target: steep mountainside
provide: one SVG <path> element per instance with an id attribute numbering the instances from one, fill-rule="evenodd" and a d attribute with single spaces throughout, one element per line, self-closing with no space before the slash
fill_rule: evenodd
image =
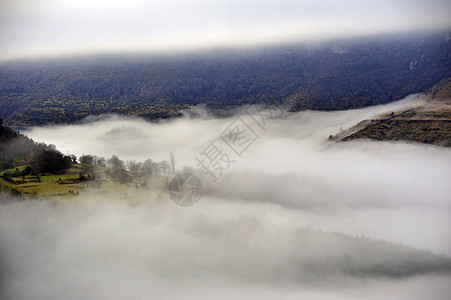
<path id="1" fill-rule="evenodd" d="M 8 125 L 16 127 L 54 123 L 74 122 L 90 115 L 113 113 L 137 115 L 149 118 L 162 118 L 180 115 L 180 110 L 201 103 L 206 104 L 213 109 L 231 105 L 259 103 L 285 104 L 293 110 L 311 109 L 334 110 L 356 108 L 395 101 L 413 93 L 426 91 L 442 79 L 451 77 L 451 42 L 442 34 L 423 36 L 396 36 L 337 41 L 313 45 L 309 44 L 278 47 L 255 50 L 224 50 L 184 56 L 123 57 L 83 58 L 68 60 L 52 60 L 33 62 L 10 62 L 0 67 L 0 115 Z"/>
<path id="2" fill-rule="evenodd" d="M 361 122 L 355 126 L 336 135 L 332 139 L 341 141 L 345 141 L 363 138 L 378 140 L 400 140 L 427 143 L 447 147 L 451 147 L 451 78 L 448 78 L 433 88 L 432 92 L 424 98 L 416 105 L 408 107 L 398 111 L 387 113 L 370 120 L 366 120 Z"/>

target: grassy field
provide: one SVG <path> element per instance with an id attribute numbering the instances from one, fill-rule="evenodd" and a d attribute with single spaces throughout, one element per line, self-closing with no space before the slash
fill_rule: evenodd
<path id="1" fill-rule="evenodd" d="M 23 198 L 45 197 L 73 197 L 78 192 L 82 191 L 86 185 L 81 182 L 75 181 L 79 177 L 72 175 L 58 175 L 40 176 L 41 180 L 40 182 L 37 176 L 28 175 L 23 178 L 21 177 L 13 178 L 13 182 L 10 182 L 0 179 L 0 184 L 4 190 L 13 192 L 13 194 L 20 194 Z M 63 179 L 73 179 L 75 183 L 71 184 L 61 184 L 59 181 Z"/>
<path id="2" fill-rule="evenodd" d="M 0 176 L 3 176 L 3 174 L 8 172 L 13 173 L 15 172 L 16 168 L 17 168 L 19 172 L 25 170 L 25 168 L 29 165 L 24 165 L 22 166 L 18 166 L 14 168 L 9 169 L 1 171 L 0 174 Z"/>
<path id="3" fill-rule="evenodd" d="M 80 175 L 84 169 L 83 164 L 77 164 L 71 168 L 64 174 L 59 175 L 51 174 L 29 175 L 13 177 L 11 182 L 0 178 L 0 186 L 2 190 L 22 197 L 26 199 L 32 199 L 37 197 L 55 199 L 67 199 L 74 198 L 89 192 L 93 194 L 124 196 L 132 195 L 138 192 L 153 194 L 157 193 L 159 198 L 163 197 L 159 192 L 165 192 L 168 178 L 161 176 L 146 176 L 142 174 L 127 172 L 131 178 L 130 182 L 122 183 L 111 177 L 105 172 L 100 173 L 97 178 L 90 180 L 81 180 Z M 0 176 L 6 172 L 13 173 L 17 170 L 15 168 L 1 172 Z M 20 172 L 28 166 L 21 166 L 17 168 Z"/>

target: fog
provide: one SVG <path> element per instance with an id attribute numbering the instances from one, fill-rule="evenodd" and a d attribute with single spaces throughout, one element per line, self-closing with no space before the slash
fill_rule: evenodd
<path id="1" fill-rule="evenodd" d="M 207 175 L 201 176 L 205 194 L 195 206 L 179 208 L 168 199 L 157 199 L 144 192 L 115 197 L 86 192 L 75 200 L 4 201 L 0 206 L 0 295 L 12 299 L 199 299 L 223 298 L 244 299 L 304 298 L 315 299 L 447 299 L 450 293 L 451 249 L 451 153 L 449 149 L 426 145 L 394 142 L 357 141 L 336 143 L 328 140 L 328 136 L 376 114 L 419 103 L 420 95 L 413 95 L 403 100 L 386 105 L 339 112 L 316 112 L 282 113 L 280 117 L 265 120 L 264 127 L 245 112 L 220 120 L 199 109 L 197 119 L 187 116 L 175 120 L 153 123 L 138 119 L 115 116 L 99 116 L 75 125 L 32 128 L 24 132 L 35 140 L 54 144 L 62 151 L 77 154 L 97 154 L 107 158 L 114 154 L 125 160 L 168 160 L 171 150 L 175 154 L 177 171 L 181 172 L 184 166 L 197 167 L 196 159 L 212 141 L 228 153 L 233 163 L 213 180 Z M 219 136 L 236 120 L 239 115 L 258 138 L 237 156 Z"/>

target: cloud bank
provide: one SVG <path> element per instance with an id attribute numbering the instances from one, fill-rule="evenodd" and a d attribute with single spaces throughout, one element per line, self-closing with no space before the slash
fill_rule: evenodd
<path id="1" fill-rule="evenodd" d="M 362 141 L 345 143 L 333 143 L 326 140 L 329 135 L 382 111 L 390 111 L 419 100 L 418 95 L 387 105 L 342 112 L 302 112 L 267 121 L 266 132 L 253 127 L 260 137 L 240 156 L 230 154 L 235 161 L 214 183 L 204 176 L 205 195 L 194 207 L 179 208 L 167 199 L 156 199 L 145 193 L 105 199 L 99 194 L 86 194 L 74 202 L 10 202 L 0 205 L 0 239 L 1 293 L 16 299 L 121 299 L 125 298 L 208 299 L 226 295 L 238 299 L 261 298 L 364 299 L 423 299 L 428 296 L 444 300 L 450 294 L 451 216 L 451 169 L 451 153 L 449 149 L 419 144 Z M 184 166 L 196 166 L 195 158 L 212 141 L 225 148 L 218 137 L 236 118 L 215 119 L 208 116 L 196 119 L 186 118 L 158 123 L 112 116 L 83 124 L 31 129 L 26 133 L 37 141 L 52 143 L 62 150 L 80 154 L 116 155 L 126 160 L 168 160 L 170 151 L 174 151 L 178 171 Z"/>
<path id="2" fill-rule="evenodd" d="M 173 51 L 222 46 L 249 45 L 300 41 L 416 30 L 447 29 L 451 26 L 449 19 L 450 3 L 445 0 L 360 1 L 356 0 L 335 1 L 331 0 L 302 1 L 284 0 L 257 1 L 253 0 L 230 1 L 220 0 L 175 0 L 171 1 L 117 0 L 113 1 L 99 0 L 60 1 L 50 0 L 8 0 L 0 2 L 0 58 L 4 59 L 25 56 L 69 54 L 91 52 L 132 51 Z"/>
<path id="3" fill-rule="evenodd" d="M 247 208 L 237 204 L 210 198 L 192 210 L 176 208 L 172 203 L 157 203 L 149 201 L 133 207 L 122 202 L 108 202 L 91 199 L 82 199 L 77 203 L 14 203 L 1 207 L 0 227 L 2 279 L 1 295 L 8 299 L 147 299 L 152 298 L 183 299 L 207 299 L 232 296 L 241 299 L 261 297 L 270 299 L 276 296 L 292 299 L 310 295 L 315 299 L 332 297 L 354 299 L 364 296 L 373 297 L 384 295 L 398 299 L 422 299 L 428 292 L 436 299 L 446 299 L 451 259 L 379 241 L 321 232 L 310 229 L 298 229 L 282 224 L 283 212 L 266 205 L 254 204 Z"/>

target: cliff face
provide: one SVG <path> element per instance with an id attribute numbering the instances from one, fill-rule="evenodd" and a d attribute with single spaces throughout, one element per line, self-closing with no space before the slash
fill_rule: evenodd
<path id="1" fill-rule="evenodd" d="M 406 141 L 419 142 L 447 147 L 451 147 L 451 78 L 448 78 L 433 88 L 431 93 L 425 97 L 420 105 L 407 107 L 398 111 L 388 112 L 373 119 L 363 121 L 342 133 L 338 134 L 331 139 L 338 141 L 347 141 L 362 138 L 385 141 L 387 140 L 398 141 Z"/>

